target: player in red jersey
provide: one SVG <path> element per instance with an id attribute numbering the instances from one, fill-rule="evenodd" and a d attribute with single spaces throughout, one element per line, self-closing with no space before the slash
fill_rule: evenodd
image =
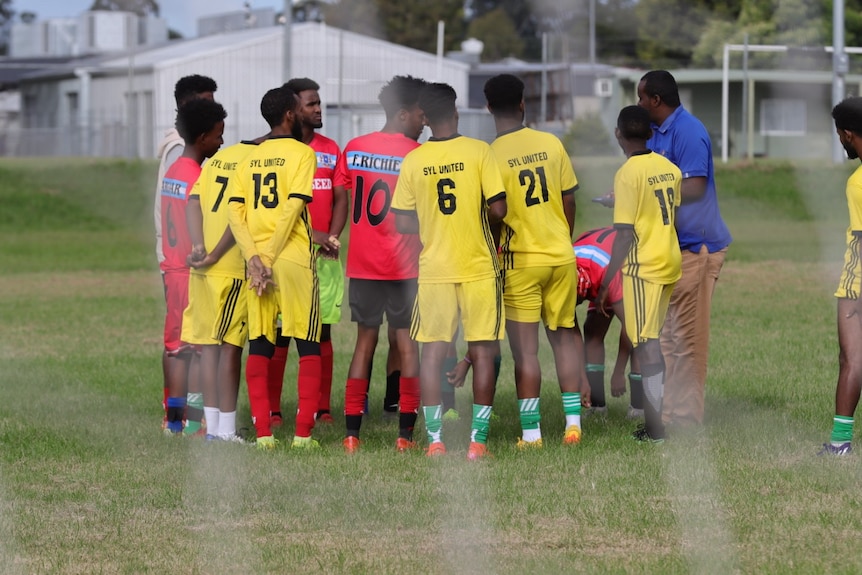
<path id="1" fill-rule="evenodd" d="M 350 224 L 350 245 L 347 258 L 347 275 L 350 279 L 349 294 L 352 321 L 357 324 L 357 338 L 346 384 L 345 399 L 346 436 L 343 444 L 348 453 L 359 449 L 359 433 L 369 385 L 370 368 L 384 314 L 390 326 L 395 328 L 401 374 L 399 380 L 399 435 L 395 446 L 400 452 L 414 447 L 413 432 L 420 402 L 418 345 L 410 337 L 411 315 L 416 292 L 420 243 L 416 235 L 403 235 L 396 230 L 394 214 L 389 211 L 404 156 L 418 146 L 417 140 L 423 130 L 424 116 L 418 105 L 419 92 L 425 84 L 423 80 L 407 76 L 396 76 L 380 90 L 379 99 L 388 119 L 381 130 L 351 140 L 345 147 L 336 169 L 335 191 L 353 190 L 353 208 Z"/>
<path id="2" fill-rule="evenodd" d="M 594 302 L 605 275 L 616 232 L 611 226 L 591 230 L 580 235 L 573 245 L 577 261 L 579 281 L 578 288 L 578 304 L 587 299 L 590 303 L 584 325 L 584 334 L 587 377 L 590 383 L 592 411 L 601 413 L 607 410 L 604 388 L 604 365 L 605 353 L 604 340 L 612 319 L 599 312 Z M 611 378 L 611 391 L 614 398 L 625 394 L 625 366 L 631 356 L 631 343 L 623 329 L 620 334 L 618 355 Z M 641 378 L 636 361 L 632 357 L 632 367 L 629 377 L 631 397 L 628 413 L 629 418 L 641 417 L 643 413 L 643 390 Z M 611 281 L 608 300 L 617 318 L 623 323 L 622 292 L 621 275 Z"/>
<path id="3" fill-rule="evenodd" d="M 182 156 L 169 167 L 162 180 L 161 199 L 162 248 L 164 256 L 159 268 L 163 271 L 167 307 L 164 334 L 165 379 L 168 390 L 166 433 L 173 434 L 182 432 L 188 394 L 194 402 L 186 414 L 189 422 L 196 422 L 199 429 L 203 411 L 202 397 L 198 390 L 188 388 L 188 372 L 191 347 L 181 339 L 183 311 L 188 304 L 189 269 L 186 260 L 193 249 L 186 222 L 186 208 L 189 194 L 201 171 L 201 163 L 216 152 L 223 143 L 224 120 L 226 113 L 221 105 L 211 100 L 196 99 L 186 102 L 177 112 L 176 128 L 186 144 Z"/>
<path id="4" fill-rule="evenodd" d="M 316 132 L 323 125 L 318 83 L 308 78 L 293 78 L 283 85 L 298 95 L 300 102 L 298 120 L 302 130 L 302 142 L 310 146 L 315 152 L 317 164 L 313 185 L 314 201 L 308 204 L 314 235 L 313 242 L 319 246 L 316 264 L 319 283 L 322 327 L 320 344 L 321 360 L 320 398 L 317 413 L 318 420 L 325 423 L 333 423 L 330 410 L 333 364 L 333 354 L 331 338 L 331 325 L 340 322 L 344 283 L 338 248 L 330 247 L 338 244 L 338 239 L 346 223 L 348 207 L 347 192 L 334 193 L 332 182 L 336 164 L 340 151 L 336 142 Z M 282 418 L 280 410 L 284 371 L 288 352 L 287 342 L 279 341 L 270 365 L 269 391 L 273 425 L 280 425 Z"/>

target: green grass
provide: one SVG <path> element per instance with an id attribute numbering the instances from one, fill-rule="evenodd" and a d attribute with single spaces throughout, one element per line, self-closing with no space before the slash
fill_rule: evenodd
<path id="1" fill-rule="evenodd" d="M 709 422 L 701 434 L 675 437 L 662 446 L 637 445 L 628 438 L 633 425 L 624 418 L 628 397 L 610 399 L 609 417 L 585 420 L 585 441 L 573 450 L 560 445 L 563 422 L 549 351 L 543 343 L 543 452 L 517 453 L 512 446 L 519 434 L 511 361 L 506 348 L 491 433 L 492 460 L 470 465 L 464 459 L 469 421 L 446 423 L 445 434 L 453 454 L 441 460 L 393 453 L 395 425 L 381 418 L 385 342 L 379 346 L 371 395 L 372 414 L 363 425 L 364 451 L 354 458 L 340 452 L 341 423 L 314 431 L 324 448 L 315 454 L 259 453 L 239 446 L 166 439 L 160 435 L 162 294 L 152 248 L 151 199 L 155 174 L 154 164 L 88 160 L 0 160 L 0 327 L 0 572 L 5 573 L 643 573 L 855 573 L 862 570 L 862 558 L 856 551 L 862 528 L 859 455 L 839 460 L 814 458 L 818 445 L 828 438 L 837 369 L 834 292 L 847 220 L 843 184 L 852 166 L 777 163 L 719 166 L 721 207 L 735 238 L 715 295 L 707 407 Z M 611 212 L 587 200 L 609 190 L 618 161 L 575 162 L 581 185 L 577 231 L 611 223 Z M 340 411 L 354 328 L 346 319 L 334 329 L 336 414 Z M 295 405 L 296 354 L 292 351 L 284 391 L 287 412 Z M 251 425 L 243 389 L 239 425 Z M 457 400 L 466 413 L 470 393 L 461 389 Z M 277 433 L 285 441 L 292 434 L 289 423 Z"/>

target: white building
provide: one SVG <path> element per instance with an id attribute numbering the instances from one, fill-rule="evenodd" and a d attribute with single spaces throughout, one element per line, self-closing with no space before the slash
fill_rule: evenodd
<path id="1" fill-rule="evenodd" d="M 59 18 L 26 22 L 19 21 L 14 23 L 11 30 L 10 49 L 10 58 L 80 55 L 121 51 L 142 46 L 151 46 L 166 42 L 168 38 L 168 29 L 166 21 L 160 18 L 142 17 L 130 12 L 112 11 L 87 11 L 74 18 Z"/>
<path id="2" fill-rule="evenodd" d="M 22 146 L 18 153 L 48 155 L 94 155 L 152 157 L 163 134 L 175 121 L 174 83 L 184 75 L 201 74 L 214 78 L 219 86 L 215 97 L 227 110 L 225 141 L 230 143 L 264 134 L 268 129 L 259 112 L 260 99 L 267 90 L 284 83 L 283 28 L 276 26 L 217 34 L 124 54 L 79 62 L 60 70 L 37 74 L 21 80 L 23 128 L 57 130 L 57 137 L 41 141 L 32 150 Z M 316 23 L 304 23 L 291 26 L 290 76 L 312 78 L 321 85 L 320 94 L 325 107 L 323 133 L 342 143 L 359 134 L 381 128 L 384 119 L 376 98 L 381 87 L 395 74 L 408 74 L 451 84 L 459 95 L 459 106 L 467 106 L 468 64 Z"/>

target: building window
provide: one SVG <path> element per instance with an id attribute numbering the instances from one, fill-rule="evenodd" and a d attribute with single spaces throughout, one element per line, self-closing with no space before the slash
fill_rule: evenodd
<path id="1" fill-rule="evenodd" d="M 762 135 L 769 136 L 798 136 L 806 134 L 806 119 L 807 115 L 806 104 L 805 100 L 789 99 L 763 99 L 760 105 L 760 130 Z"/>

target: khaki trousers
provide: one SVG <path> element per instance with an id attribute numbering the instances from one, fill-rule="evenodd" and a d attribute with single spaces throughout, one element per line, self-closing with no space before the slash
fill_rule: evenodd
<path id="1" fill-rule="evenodd" d="M 702 424 L 704 416 L 704 402 L 708 357 L 710 313 L 713 292 L 726 256 L 727 248 L 710 254 L 703 245 L 697 254 L 687 250 L 682 251 L 682 276 L 675 286 L 661 336 L 661 344 L 666 366 L 662 418 L 665 424 L 678 425 Z"/>

